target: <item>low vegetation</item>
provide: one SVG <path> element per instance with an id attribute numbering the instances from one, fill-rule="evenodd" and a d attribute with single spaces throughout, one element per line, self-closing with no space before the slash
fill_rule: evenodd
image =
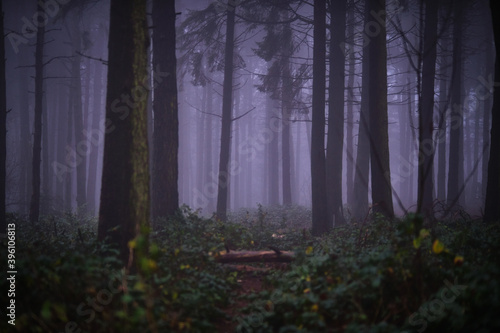
<path id="1" fill-rule="evenodd" d="M 309 232 L 311 210 L 300 207 L 285 208 L 279 207 L 265 208 L 260 206 L 254 210 L 233 212 L 226 223 L 203 217 L 185 207 L 174 219 L 154 221 L 153 229 L 142 231 L 151 235 L 149 243 L 140 237 L 128 244 L 132 248 L 149 250 L 138 258 L 140 270 L 133 274 L 122 269 L 115 257 L 116 251 L 96 241 L 97 220 L 89 217 L 69 215 L 45 217 L 35 226 L 14 215 L 10 215 L 8 223 L 17 223 L 16 267 L 16 331 L 29 332 L 217 332 L 221 322 L 232 320 L 234 331 L 243 332 L 496 332 L 500 326 L 500 272 L 497 262 L 500 252 L 500 224 L 486 225 L 481 221 L 464 218 L 442 221 L 430 226 L 425 225 L 419 216 L 409 215 L 400 220 L 390 222 L 378 216 L 359 224 L 349 224 L 321 238 L 313 238 Z M 224 250 L 268 250 L 271 248 L 295 251 L 295 260 L 292 264 L 275 266 L 258 263 L 254 266 L 267 268 L 253 273 L 263 275 L 262 291 L 255 293 L 240 293 L 246 275 L 232 266 L 217 263 L 216 257 Z M 2 257 L 6 257 L 6 241 L 2 240 Z M 8 288 L 5 278 L 0 283 L 3 291 Z M 0 330 L 10 326 L 2 319 Z M 228 308 L 237 316 L 228 319 Z"/>

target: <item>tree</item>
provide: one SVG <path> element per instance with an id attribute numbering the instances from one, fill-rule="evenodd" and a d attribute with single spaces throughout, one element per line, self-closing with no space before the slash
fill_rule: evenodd
<path id="1" fill-rule="evenodd" d="M 437 40 L 438 14 L 438 2 L 435 0 L 425 0 L 425 17 L 424 40 L 421 100 L 419 104 L 419 153 L 418 176 L 418 189 L 417 212 L 422 212 L 428 219 L 433 216 L 432 208 L 433 202 L 433 166 L 434 154 L 433 131 L 434 87 Z"/>
<path id="2" fill-rule="evenodd" d="M 30 205 L 29 219 L 31 223 L 38 222 L 40 209 L 40 193 L 41 177 L 40 173 L 41 163 L 42 124 L 43 98 L 43 62 L 44 46 L 45 28 L 43 24 L 38 26 L 35 55 L 35 94 L 34 127 L 32 166 L 32 191 Z M 42 15 L 43 10 L 42 8 L 43 2 L 39 2 L 37 6 L 37 11 Z"/>
<path id="3" fill-rule="evenodd" d="M 6 169 L 7 147 L 6 137 L 7 131 L 6 124 L 7 126 L 7 116 L 6 93 L 6 84 L 5 61 L 5 50 L 4 27 L 4 15 L 2 5 L 0 1 L 0 80 L 0 233 L 6 233 Z"/>
<path id="4" fill-rule="evenodd" d="M 369 107 L 370 104 L 368 91 L 370 73 L 369 68 L 370 51 L 368 47 L 363 47 L 362 70 L 362 80 L 361 84 L 362 88 L 359 126 L 358 133 L 358 145 L 356 155 L 356 165 L 354 177 L 354 189 L 353 194 L 354 198 L 353 215 L 357 220 L 365 219 L 368 209 L 368 192 L 369 182 L 370 160 L 369 118 L 370 120 Z M 367 6 L 365 5 L 364 19 L 365 23 L 369 22 L 370 17 L 370 13 Z"/>
<path id="5" fill-rule="evenodd" d="M 463 150 L 463 118 L 462 93 L 462 83 L 463 79 L 462 66 L 463 61 L 462 56 L 462 50 L 463 26 L 464 16 L 463 12 L 464 2 L 461 0 L 453 2 L 454 10 L 453 39 L 453 54 L 451 84 L 451 104 L 450 135 L 448 184 L 447 195 L 447 200 L 448 208 L 453 209 L 457 203 L 462 207 L 464 203 L 463 198 L 461 194 L 464 181 Z"/>
<path id="6" fill-rule="evenodd" d="M 326 62 L 326 2 L 323 0 L 314 0 L 314 25 L 313 66 L 312 119 L 311 148 L 311 174 L 312 196 L 312 234 L 316 236 L 320 235 L 331 229 L 329 221 L 326 194 L 326 175 L 325 152 L 325 94 L 326 84 L 325 80 Z"/>
<path id="7" fill-rule="evenodd" d="M 153 5 L 153 22 L 154 26 L 153 39 L 153 70 L 169 73 L 167 77 L 160 80 L 156 83 L 153 102 L 154 118 L 153 150 L 152 213 L 153 217 L 173 215 L 178 208 L 179 203 L 178 192 L 178 155 L 179 135 L 177 93 L 175 41 L 175 1 L 154 0 Z"/>
<path id="8" fill-rule="evenodd" d="M 331 38 L 330 42 L 329 67 L 328 112 L 328 130 L 326 160 L 326 174 L 328 214 L 329 218 L 334 218 L 334 222 L 336 226 L 345 224 L 345 220 L 343 215 L 342 196 L 342 170 L 344 130 L 344 97 L 345 57 L 340 45 L 345 44 L 346 18 L 347 0 L 332 0 L 330 6 L 330 32 Z"/>
<path id="9" fill-rule="evenodd" d="M 386 35 L 386 27 L 385 23 L 379 25 L 381 31 L 372 38 L 367 48 L 369 49 L 369 86 L 370 116 L 369 122 L 371 151 L 371 172 L 372 194 L 373 212 L 380 213 L 390 218 L 394 216 L 392 197 L 392 190 L 390 176 L 390 170 L 388 136 L 387 91 L 387 58 Z M 384 13 L 382 19 L 385 21 L 385 0 L 377 1 L 365 1 L 370 13 Z"/>
<path id="10" fill-rule="evenodd" d="M 149 224 L 150 205 L 149 182 L 149 168 L 147 130 L 147 51 L 148 38 L 146 22 L 146 0 L 111 0 L 110 17 L 107 94 L 106 99 L 106 127 L 98 233 L 98 240 L 104 240 L 118 247 L 122 261 L 127 262 L 129 252 L 128 242 L 138 235 L 143 227 Z"/>
<path id="11" fill-rule="evenodd" d="M 230 178 L 229 169 L 230 144 L 232 113 L 233 72 L 234 42 L 235 16 L 236 6 L 228 5 L 226 12 L 227 17 L 226 24 L 226 37 L 224 59 L 224 77 L 222 103 L 222 119 L 220 152 L 218 180 L 218 192 L 216 210 L 217 217 L 221 220 L 226 220 L 228 195 L 228 190 Z"/>
<path id="12" fill-rule="evenodd" d="M 494 91 L 491 119 L 491 128 L 490 151 L 488 166 L 488 175 L 485 204 L 485 213 L 484 220 L 487 222 L 496 222 L 500 221 L 500 90 L 497 86 Z M 496 54 L 495 65 L 495 82 L 500 82 L 500 63 L 499 59 L 500 51 L 500 4 L 496 1 L 490 0 L 490 5 L 492 16 Z"/>

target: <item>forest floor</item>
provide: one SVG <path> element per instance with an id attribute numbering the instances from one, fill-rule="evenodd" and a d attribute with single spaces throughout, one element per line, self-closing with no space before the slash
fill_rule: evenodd
<path id="1" fill-rule="evenodd" d="M 283 272 L 289 269 L 289 265 L 285 263 L 266 263 L 264 264 L 258 264 L 258 267 L 250 265 L 233 265 L 232 268 L 238 271 L 239 277 L 237 281 L 237 285 L 232 294 L 233 299 L 230 301 L 230 305 L 223 309 L 222 309 L 227 316 L 227 318 L 220 319 L 216 324 L 216 331 L 223 333 L 232 333 L 237 331 L 238 320 L 248 316 L 243 310 L 249 306 L 252 301 L 250 297 L 265 290 L 271 291 L 273 286 L 266 284 L 264 280 L 266 276 L 272 272 Z"/>
<path id="2" fill-rule="evenodd" d="M 425 225 L 419 216 L 411 215 L 390 222 L 377 216 L 360 225 L 352 222 L 321 237 L 311 237 L 307 226 L 310 221 L 310 210 L 300 207 L 261 208 L 232 215 L 230 223 L 205 218 L 187 210 L 179 217 L 153 225 L 147 257 L 140 258 L 140 275 L 127 274 L 114 254 L 114 250 L 96 240 L 97 221 L 68 214 L 45 218 L 35 225 L 15 215 L 9 216 L 8 223 L 16 223 L 16 306 L 16 330 L 24 332 L 115 332 L 124 331 L 179 332 L 375 332 L 394 333 L 403 331 L 448 332 L 498 332 L 500 328 L 500 275 L 500 223 L 487 225 L 478 219 L 456 217 L 430 226 Z M 267 251 L 271 248 L 293 252 L 294 260 L 290 263 L 220 263 L 218 259 L 230 241 L 235 251 Z M 0 241 L 0 255 L 7 258 L 7 240 Z M 12 328 L 2 321 L 0 331 L 11 332 Z M 8 290 L 8 280 L 0 280 L 0 289 Z M 129 246 L 139 246 L 140 241 L 132 241 Z"/>

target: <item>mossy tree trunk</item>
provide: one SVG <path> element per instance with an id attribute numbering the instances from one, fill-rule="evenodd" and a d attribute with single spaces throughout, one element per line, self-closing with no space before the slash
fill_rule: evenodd
<path id="1" fill-rule="evenodd" d="M 146 0 L 111 0 L 109 40 L 109 58 L 106 104 L 106 128 L 104 151 L 102 183 L 98 231 L 98 240 L 104 240 L 118 247 L 121 259 L 126 263 L 129 257 L 128 242 L 136 237 L 149 223 L 150 206 L 148 142 L 147 137 L 147 98 L 148 94 L 147 55 L 148 42 L 146 20 Z"/>

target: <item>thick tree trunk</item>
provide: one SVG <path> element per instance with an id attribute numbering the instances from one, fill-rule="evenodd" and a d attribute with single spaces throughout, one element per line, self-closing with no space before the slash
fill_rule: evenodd
<path id="1" fill-rule="evenodd" d="M 179 136 L 176 69 L 175 38 L 175 9 L 173 1 L 166 1 L 154 0 L 153 5 L 153 20 L 155 28 L 153 35 L 153 70 L 155 74 L 155 86 L 153 107 L 154 111 L 154 138 L 152 195 L 153 199 L 152 210 L 153 217 L 168 216 L 175 213 L 179 205 L 178 182 L 178 156 Z M 162 73 L 167 73 L 165 77 Z"/>
<path id="2" fill-rule="evenodd" d="M 490 153 L 488 167 L 488 179 L 485 204 L 485 213 L 484 220 L 487 222 L 500 222 L 500 90 L 497 86 L 494 90 L 491 124 L 491 136 Z M 499 59 L 500 51 L 500 4 L 496 1 L 490 0 L 490 5 L 494 30 L 495 46 L 496 50 L 495 69 L 495 82 L 500 82 L 500 63 Z"/>
<path id="3" fill-rule="evenodd" d="M 213 173 L 213 154 L 212 150 L 213 144 L 213 121 L 211 115 L 207 115 L 205 118 L 205 136 L 204 140 L 205 160 L 205 164 L 204 168 L 205 172 L 204 176 L 205 182 L 204 187 L 200 189 L 207 199 L 206 208 L 207 213 L 213 213 L 214 209 L 214 200 L 216 192 L 212 185 L 214 180 L 210 177 Z M 212 115 L 213 111 L 213 90 L 212 85 L 209 81 L 205 87 L 206 95 L 206 112 Z"/>
<path id="4" fill-rule="evenodd" d="M 6 233 L 6 216 L 5 218 L 6 210 L 6 163 L 7 151 L 6 138 L 7 130 L 6 126 L 7 122 L 6 88 L 5 56 L 5 47 L 4 38 L 1 38 L 0 43 L 0 233 Z M 2 4 L 0 1 L 0 36 L 4 36 L 4 17 Z"/>
<path id="5" fill-rule="evenodd" d="M 329 68 L 328 111 L 328 130 L 326 160 L 326 175 L 328 212 L 329 218 L 333 220 L 335 226 L 340 226 L 345 224 L 345 220 L 343 215 L 342 194 L 343 145 L 344 137 L 344 98 L 345 56 L 342 50 L 339 46 L 345 43 L 346 9 L 347 5 L 345 0 L 333 0 L 330 6 L 330 33 L 331 37 L 330 46 Z"/>
<path id="6" fill-rule="evenodd" d="M 374 213 L 380 213 L 389 218 L 394 216 L 391 185 L 388 134 L 387 91 L 387 64 L 386 31 L 385 24 L 380 24 L 380 33 L 373 37 L 368 47 L 369 53 L 370 74 L 369 79 L 370 123 L 371 163 L 372 200 Z M 380 13 L 385 13 L 385 0 L 379 1 L 367 1 L 366 3 L 371 12 Z"/>
<path id="7" fill-rule="evenodd" d="M 433 167 L 434 153 L 433 130 L 434 88 L 437 40 L 438 14 L 439 7 L 437 1 L 433 0 L 425 0 L 425 19 L 423 60 L 422 79 L 422 88 L 419 115 L 419 153 L 418 176 L 418 189 L 417 212 L 424 214 L 425 218 L 433 218 Z"/>
<path id="8" fill-rule="evenodd" d="M 33 151 L 32 156 L 32 188 L 30 206 L 29 219 L 31 223 L 36 223 L 39 219 L 40 206 L 41 164 L 42 117 L 43 105 L 43 57 L 44 45 L 45 29 L 44 25 L 38 26 L 35 56 L 35 98 L 34 121 Z M 37 10 L 40 14 L 42 10 L 40 3 L 39 2 Z"/>
<path id="9" fill-rule="evenodd" d="M 325 92 L 326 84 L 325 80 L 326 62 L 326 3 L 322 0 L 314 0 L 314 27 L 313 66 L 312 119 L 311 156 L 311 174 L 312 196 L 312 235 L 318 236 L 328 231 L 332 228 L 328 214 L 326 191 L 325 139 Z"/>
<path id="10" fill-rule="evenodd" d="M 231 132 L 232 112 L 233 72 L 234 39 L 235 17 L 236 6 L 228 5 L 227 13 L 224 70 L 222 117 L 221 138 L 219 162 L 218 187 L 217 208 L 216 214 L 218 219 L 225 221 L 226 219 L 228 199 L 228 193 L 230 178 L 231 176 L 229 171 L 230 143 Z"/>
<path id="11" fill-rule="evenodd" d="M 128 243 L 142 232 L 149 223 L 150 200 L 149 183 L 149 166 L 147 132 L 147 79 L 147 51 L 146 0 L 111 0 L 110 17 L 107 94 L 106 99 L 106 115 L 107 119 L 104 152 L 103 171 L 98 230 L 98 239 L 117 246 L 120 252 L 120 258 L 126 265 L 130 251 Z"/>

